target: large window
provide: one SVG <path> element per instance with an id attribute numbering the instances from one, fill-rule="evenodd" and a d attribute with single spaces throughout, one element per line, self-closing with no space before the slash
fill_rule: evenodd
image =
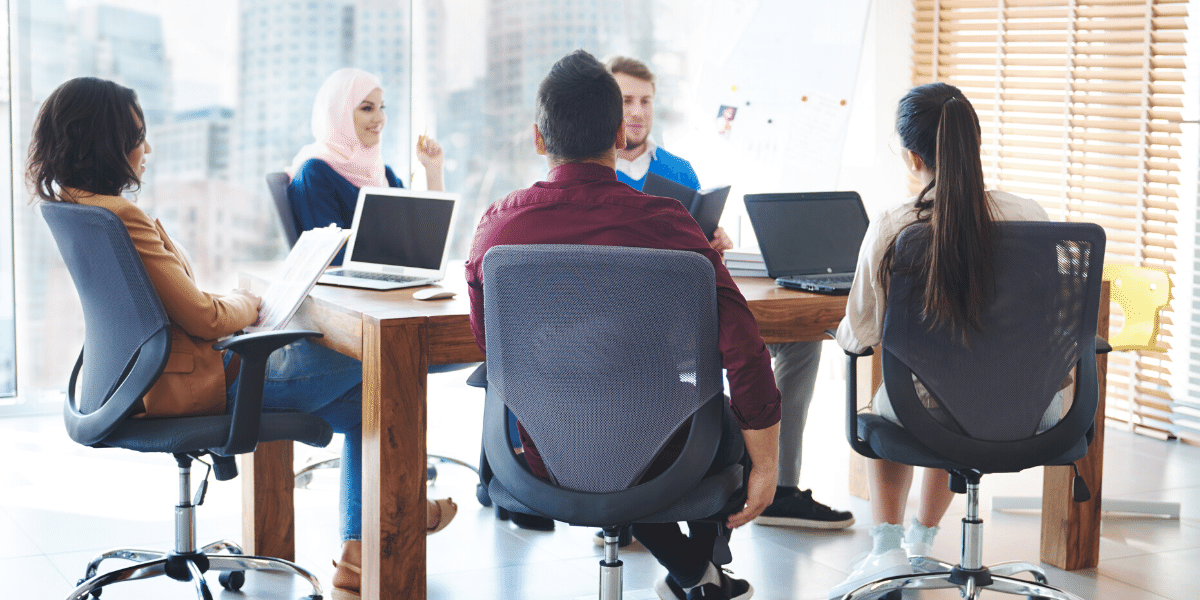
<path id="1" fill-rule="evenodd" d="M 135 88 L 146 115 L 149 141 L 153 149 L 137 201 L 186 250 L 201 289 L 220 291 L 234 287 L 239 264 L 282 257 L 285 248 L 263 178 L 266 173 L 285 169 L 301 146 L 311 141 L 310 117 L 315 93 L 329 73 L 344 66 L 357 66 L 377 74 L 383 83 L 391 117 L 384 134 L 385 160 L 391 165 L 408 165 L 409 18 L 408 3 L 382 0 L 208 0 L 199 3 L 168 0 L 12 0 L 14 148 L 18 175 L 24 162 L 34 117 L 47 95 L 65 80 L 78 76 L 98 76 Z M 83 340 L 81 311 L 69 277 L 39 213 L 19 179 L 15 186 L 16 312 L 19 329 L 21 401 L 55 410 Z M 13 320 L 5 285 L 0 283 L 0 393 L 4 389 L 5 332 Z M 0 265 L 13 264 L 2 256 L 9 246 L 6 229 L 0 226 Z M 407 168 L 395 171 L 408 183 Z M 0 282 L 13 281 L 0 272 Z"/>
<path id="2" fill-rule="evenodd" d="M 579 47 L 601 58 L 620 53 L 646 61 L 658 76 L 654 140 L 693 163 L 703 186 L 733 185 L 723 224 L 739 244 L 754 243 L 739 200 L 744 193 L 835 188 L 867 11 L 868 0 L 410 0 L 207 0 L 12 0 L 14 163 L 23 166 L 34 117 L 47 95 L 68 78 L 87 75 L 112 79 L 136 90 L 146 114 L 151 153 L 143 187 L 135 198 L 187 252 L 201 288 L 218 292 L 233 287 L 242 264 L 280 258 L 285 250 L 263 175 L 285 169 L 301 146 L 312 141 L 310 118 L 315 92 L 332 70 L 351 65 L 375 73 L 382 80 L 389 119 L 383 135 L 385 160 L 406 185 L 423 188 L 426 180 L 412 150 L 419 135 L 435 136 L 446 150 L 446 187 L 464 198 L 452 258 L 464 258 L 480 215 L 490 202 L 546 176 L 546 162 L 533 151 L 531 131 L 536 86 L 555 60 Z M 46 227 L 23 185 L 16 181 L 14 210 L 19 368 L 22 401 L 55 411 L 83 339 L 82 320 L 75 291 Z M 3 387 L 4 291 L 0 283 L 0 392 Z M 717 127 L 725 106 L 738 109 L 732 127 Z M 7 246 L 0 230 L 0 254 Z"/>
<path id="3" fill-rule="evenodd" d="M 692 162 L 702 187 L 733 186 L 722 224 L 740 246 L 755 243 L 740 197 L 747 193 L 830 190 L 836 188 L 869 2 L 865 0 L 777 0 L 769 1 L 719 0 L 413 0 L 413 129 L 436 135 L 447 151 L 446 186 L 464 195 L 455 248 L 460 259 L 468 250 L 471 233 L 489 204 L 546 176 L 548 164 L 533 150 L 532 127 L 537 86 L 555 61 L 575 49 L 583 48 L 602 60 L 617 53 L 645 61 L 657 77 L 653 137 L 660 146 Z M 736 109 L 731 127 L 720 117 L 726 108 Z"/>

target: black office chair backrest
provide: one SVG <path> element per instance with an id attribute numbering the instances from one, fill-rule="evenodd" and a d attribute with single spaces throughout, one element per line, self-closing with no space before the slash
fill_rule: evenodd
<path id="1" fill-rule="evenodd" d="M 290 179 L 286 172 L 272 172 L 264 176 L 279 217 L 282 230 L 290 248 L 295 245 L 299 235 L 287 191 Z"/>
<path id="2" fill-rule="evenodd" d="M 1104 229 L 1088 223 L 1007 222 L 999 224 L 994 249 L 994 279 L 982 317 L 983 331 L 968 328 L 964 344 L 961 331 L 945 324 L 936 326 L 923 312 L 922 281 L 912 266 L 927 251 L 929 228 L 925 223 L 907 228 L 898 238 L 883 333 L 885 386 L 900 423 L 925 445 L 944 456 L 991 471 L 1019 470 L 1064 453 L 1084 435 L 1094 420 L 1096 407 L 1095 338 L 1105 243 Z M 1038 436 L 1039 423 L 1058 390 L 1077 364 L 1079 368 L 1071 407 L 1057 425 Z M 915 393 L 914 374 L 953 420 L 949 426 L 938 421 L 922 405 Z"/>
<path id="3" fill-rule="evenodd" d="M 573 490 L 596 493 L 623 490 L 636 483 L 671 437 L 692 414 L 722 392 L 714 270 L 707 258 L 692 252 L 599 246 L 537 245 L 494 247 L 484 256 L 483 269 L 489 397 L 497 393 L 526 429 L 557 485 Z"/>
<path id="4" fill-rule="evenodd" d="M 85 344 L 72 377 L 65 417 L 70 437 L 81 444 L 96 445 L 132 413 L 140 399 L 160 375 L 170 355 L 170 323 L 124 224 L 113 212 L 101 207 L 59 202 L 44 202 L 41 208 L 80 297 L 85 323 Z"/>

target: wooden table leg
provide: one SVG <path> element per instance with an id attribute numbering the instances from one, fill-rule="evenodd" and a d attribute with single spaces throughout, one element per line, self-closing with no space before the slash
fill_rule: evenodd
<path id="1" fill-rule="evenodd" d="M 1041 532 L 1041 561 L 1064 570 L 1073 570 L 1097 567 L 1099 558 L 1099 552 L 1105 422 L 1107 354 L 1097 356 L 1097 367 L 1099 399 L 1095 424 L 1095 433 L 1087 455 L 1076 463 L 1091 493 L 1091 500 L 1079 504 L 1071 500 L 1071 483 L 1074 473 L 1070 466 L 1048 467 L 1044 468 Z M 1102 288 L 1097 332 L 1106 338 L 1109 330 L 1109 289 L 1106 281 Z"/>
<path id="2" fill-rule="evenodd" d="M 365 600 L 377 600 L 394 598 L 421 599 L 426 598 L 425 514 L 426 392 L 428 342 L 425 322 L 408 320 L 388 324 L 365 316 L 363 323 L 363 554 L 362 594 Z"/>
<path id="3" fill-rule="evenodd" d="M 289 441 L 259 443 L 255 452 L 243 456 L 241 462 L 241 476 L 243 488 L 243 550 L 250 555 L 269 556 L 295 561 L 294 477 L 293 468 L 293 442 Z"/>

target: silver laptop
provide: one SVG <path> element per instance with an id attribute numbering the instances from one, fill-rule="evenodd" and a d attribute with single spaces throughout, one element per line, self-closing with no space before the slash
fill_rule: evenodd
<path id="1" fill-rule="evenodd" d="M 386 187 L 364 187 L 360 191 L 342 267 L 327 271 L 317 282 L 323 284 L 385 290 L 426 285 L 443 279 L 449 255 L 449 247 L 458 206 L 458 195 L 444 192 L 420 191 Z"/>
<path id="2" fill-rule="evenodd" d="M 746 208 L 758 241 L 768 273 L 780 286 L 825 294 L 848 294 L 852 283 L 859 250 L 868 225 L 868 219 L 861 199 L 856 192 L 812 192 L 802 193 L 753 194 L 744 196 Z"/>

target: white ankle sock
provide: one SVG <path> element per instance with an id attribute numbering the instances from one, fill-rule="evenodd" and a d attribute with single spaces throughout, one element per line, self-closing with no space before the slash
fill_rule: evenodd
<path id="1" fill-rule="evenodd" d="M 910 523 L 908 528 L 904 535 L 903 544 L 909 548 L 918 547 L 926 549 L 931 547 L 935 537 L 940 528 L 938 527 L 928 527 L 923 525 L 914 517 Z"/>
<path id="2" fill-rule="evenodd" d="M 871 528 L 869 532 L 873 539 L 873 548 L 871 554 L 876 555 L 880 555 L 894 549 L 899 549 L 904 535 L 904 529 L 901 525 L 888 523 L 884 523 Z"/>
<path id="3" fill-rule="evenodd" d="M 704 575 L 694 586 L 683 588 L 684 592 L 687 593 L 696 587 L 711 583 L 716 585 L 720 585 L 720 570 L 714 564 L 710 562 Z"/>

